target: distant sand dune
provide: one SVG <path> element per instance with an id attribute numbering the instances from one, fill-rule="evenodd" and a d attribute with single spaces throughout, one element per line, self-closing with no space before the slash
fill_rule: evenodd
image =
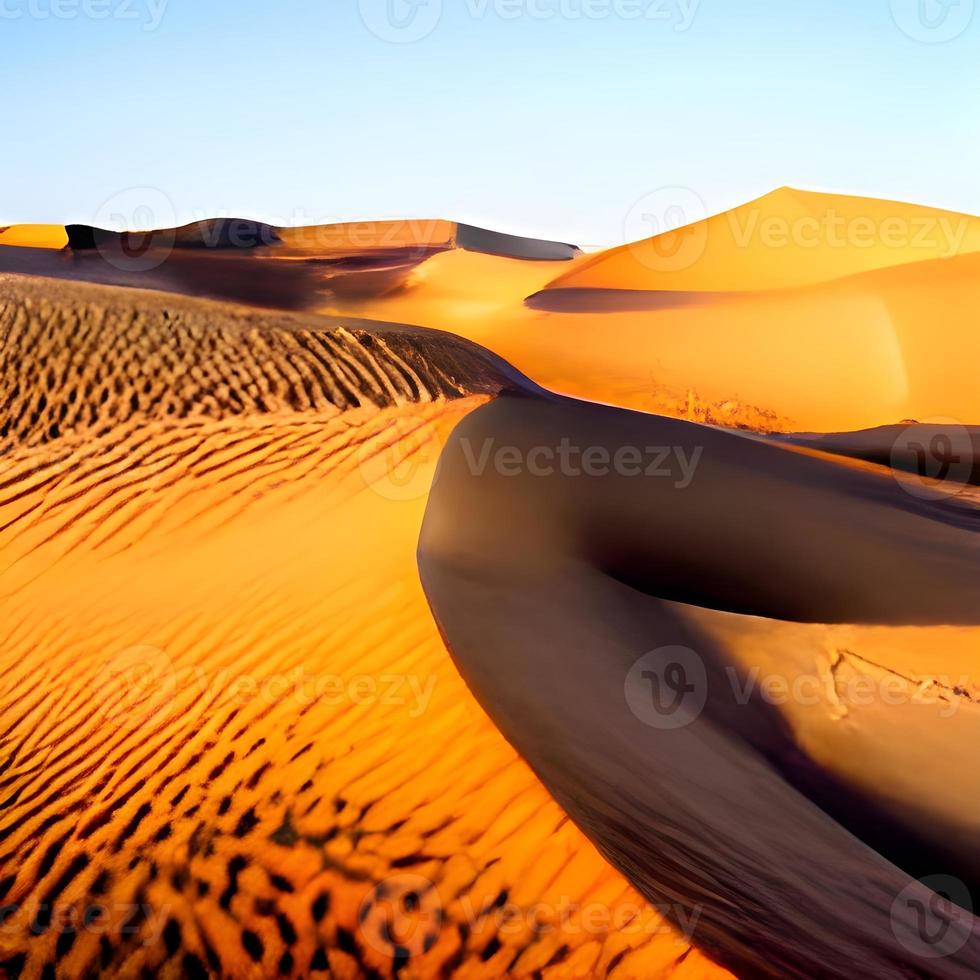
<path id="1" fill-rule="evenodd" d="M 726 212 L 699 220 L 697 215 L 688 216 L 692 224 L 599 253 L 551 283 L 553 288 L 601 288 L 693 291 L 741 291 L 786 288 L 817 284 L 867 271 L 980 251 L 980 218 L 917 205 L 868 198 L 803 191 L 785 187 Z"/>

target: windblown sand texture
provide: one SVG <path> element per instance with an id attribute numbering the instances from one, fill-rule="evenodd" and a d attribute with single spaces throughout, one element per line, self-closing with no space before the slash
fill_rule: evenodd
<path id="1" fill-rule="evenodd" d="M 971 910 L 956 908 L 955 950 L 924 956 L 904 896 L 936 897 L 913 879 L 946 874 L 980 897 L 979 778 L 970 760 L 980 729 L 978 538 L 980 219 L 913 206 L 783 189 L 722 216 L 601 254 L 443 221 L 378 222 L 292 229 L 232 218 L 124 235 L 80 225 L 0 228 L 0 975 L 26 977 L 645 977 L 966 978 L 980 974 L 980 934 Z M 630 673 L 647 650 L 690 649 L 705 669 L 705 703 L 689 724 L 661 729 L 629 704 Z M 670 478 L 475 466 L 481 446 L 512 448 L 522 460 L 564 441 L 605 451 L 668 449 Z M 751 685 L 769 677 L 812 696 L 777 699 Z M 948 466 L 922 472 L 917 454 L 946 441 Z M 856 681 L 896 695 L 858 699 Z"/>

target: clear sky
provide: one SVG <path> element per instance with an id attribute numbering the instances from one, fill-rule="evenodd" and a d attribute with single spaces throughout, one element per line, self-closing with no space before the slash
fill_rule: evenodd
<path id="1" fill-rule="evenodd" d="M 109 213 L 152 213 L 156 225 L 234 213 L 289 224 L 386 217 L 443 217 L 595 247 L 628 239 L 637 202 L 665 187 L 687 188 L 713 213 L 784 184 L 902 199 L 980 214 L 980 18 L 968 0 L 407 0 L 0 0 L 0 117 L 2 128 L 0 222 L 93 222 Z"/>

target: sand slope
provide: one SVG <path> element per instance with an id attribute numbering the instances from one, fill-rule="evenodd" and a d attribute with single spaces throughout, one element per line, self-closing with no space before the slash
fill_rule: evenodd
<path id="1" fill-rule="evenodd" d="M 701 914 L 698 943 L 743 977 L 968 977 L 980 970 L 980 933 L 969 911 L 956 912 L 957 943 L 939 959 L 914 944 L 916 913 L 903 901 L 917 876 L 952 875 L 973 894 L 980 883 L 975 807 L 980 781 L 957 747 L 972 744 L 980 731 L 980 681 L 974 655 L 980 612 L 977 567 L 978 502 L 911 495 L 899 474 L 705 427 L 562 399 L 503 396 L 468 416 L 453 432 L 428 504 L 420 546 L 420 569 L 427 596 L 461 672 L 488 713 L 591 839 L 651 899 Z M 621 449 L 666 446 L 701 460 L 690 480 L 676 461 L 666 474 L 531 469 L 534 454 L 565 441 L 612 459 Z M 684 666 L 688 716 L 656 711 L 637 668 L 658 651 Z M 477 468 L 473 462 L 487 444 L 505 447 L 528 464 L 512 473 L 510 463 Z"/>
<path id="2" fill-rule="evenodd" d="M 419 586 L 414 549 L 440 447 L 457 421 L 503 387 L 524 385 L 504 364 L 453 337 L 396 327 L 270 315 L 217 304 L 92 286 L 8 279 L 0 291 L 0 411 L 5 437 L 0 473 L 0 898 L 5 912 L 0 951 L 3 975 L 203 976 L 579 976 L 703 978 L 724 976 L 596 853 L 474 702 L 445 651 Z"/>
<path id="3" fill-rule="evenodd" d="M 723 292 L 786 288 L 817 284 L 863 272 L 937 258 L 948 258 L 980 251 L 980 218 L 912 204 L 858 197 L 810 192 L 783 187 L 754 201 L 672 231 L 603 252 L 552 282 L 548 289 L 585 288 Z"/>

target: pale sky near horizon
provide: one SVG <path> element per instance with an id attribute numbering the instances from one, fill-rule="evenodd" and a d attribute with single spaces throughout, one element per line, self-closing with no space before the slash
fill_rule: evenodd
<path id="1" fill-rule="evenodd" d="M 0 222 L 103 223 L 109 214 L 152 215 L 157 226 L 230 213 L 286 224 L 397 217 L 442 217 L 589 246 L 617 244 L 631 237 L 630 214 L 660 188 L 682 188 L 714 213 L 785 185 L 917 202 L 980 214 L 980 19 L 968 0 L 277 0 L 0 0 L 0 65 L 2 133 Z"/>

